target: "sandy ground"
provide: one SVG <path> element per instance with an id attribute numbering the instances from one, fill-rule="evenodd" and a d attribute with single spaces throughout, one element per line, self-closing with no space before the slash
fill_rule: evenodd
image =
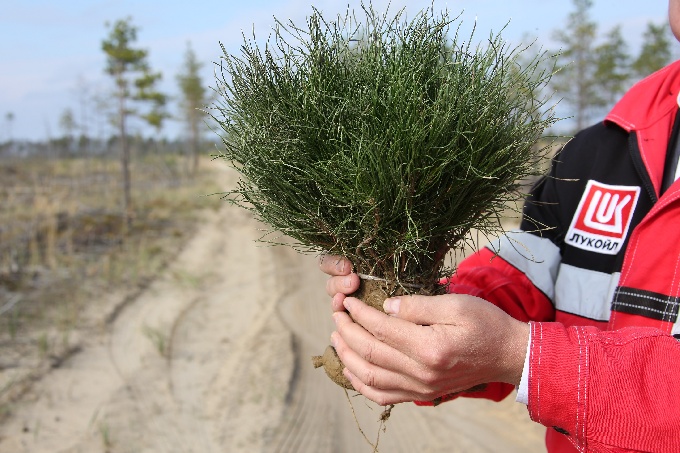
<path id="1" fill-rule="evenodd" d="M 322 353 L 333 330 L 323 276 L 317 269 L 315 257 L 298 254 L 289 248 L 257 245 L 258 225 L 245 211 L 225 205 L 219 212 L 209 214 L 198 232 L 167 270 L 140 295 L 124 305 L 113 321 L 81 334 L 79 352 L 38 381 L 13 409 L 12 414 L 0 428 L 0 453 L 80 452 L 201 452 L 373 452 L 360 432 L 344 392 L 311 366 L 311 356 Z M 477 400 L 454 401 L 435 408 L 420 408 L 408 403 L 396 406 L 380 437 L 379 452 L 542 452 L 544 429 L 529 420 L 526 409 L 511 396 L 501 404 Z M 350 398 L 360 427 L 373 442 L 378 434 L 381 409 L 359 396 Z M 93 303 L 93 311 L 102 314 L 118 304 L 114 299 Z"/>

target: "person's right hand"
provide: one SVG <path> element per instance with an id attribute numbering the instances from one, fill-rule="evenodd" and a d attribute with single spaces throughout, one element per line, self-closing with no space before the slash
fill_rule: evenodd
<path id="1" fill-rule="evenodd" d="M 352 265 L 350 261 L 343 257 L 334 255 L 322 255 L 319 259 L 319 266 L 322 271 L 330 276 L 326 284 L 326 290 L 329 296 L 332 297 L 332 307 L 333 311 L 346 311 L 343 303 L 345 296 L 358 290 L 360 283 L 360 279 L 358 275 L 352 272 Z"/>

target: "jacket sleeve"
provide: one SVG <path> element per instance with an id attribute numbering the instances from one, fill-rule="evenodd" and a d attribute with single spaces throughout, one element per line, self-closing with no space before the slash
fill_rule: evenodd
<path id="1" fill-rule="evenodd" d="M 655 451 L 680 452 L 680 369 L 680 343 L 670 335 L 650 327 L 631 327 L 613 331 L 602 331 L 592 327 L 566 327 L 559 323 L 531 323 L 529 387 L 529 413 L 533 420 L 565 434 L 580 451 Z"/>

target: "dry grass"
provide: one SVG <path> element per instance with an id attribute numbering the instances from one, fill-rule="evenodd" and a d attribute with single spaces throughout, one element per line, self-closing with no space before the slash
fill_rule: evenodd
<path id="1" fill-rule="evenodd" d="M 58 366 L 64 356 L 74 349 L 76 342 L 72 337 L 84 321 L 82 317 L 108 295 L 116 294 L 123 299 L 148 283 L 191 235 L 204 209 L 216 209 L 221 202 L 219 198 L 202 196 L 219 191 L 213 165 L 205 163 L 197 176 L 192 179 L 180 170 L 182 162 L 179 156 L 155 154 L 136 158 L 132 168 L 134 213 L 133 227 L 126 232 L 122 210 L 122 192 L 119 163 L 115 159 L 97 158 L 65 159 L 0 159 L 0 310 L 0 402 L 13 383 L 12 370 L 33 370 L 46 366 Z"/>

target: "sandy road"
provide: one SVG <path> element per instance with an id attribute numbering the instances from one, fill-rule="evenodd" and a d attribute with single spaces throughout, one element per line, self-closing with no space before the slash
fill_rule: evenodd
<path id="1" fill-rule="evenodd" d="M 259 235 L 258 226 L 245 212 L 226 205 L 218 212 L 209 214 L 196 235 L 167 270 L 138 297 L 124 307 L 112 323 L 83 337 L 81 351 L 37 383 L 0 430 L 0 452 L 14 453 L 27 452 L 169 452 L 372 452 L 360 433 L 344 392 L 311 366 L 310 356 L 323 352 L 332 328 L 322 274 L 317 269 L 315 257 L 299 255 L 288 247 L 266 247 L 253 242 Z M 408 403 L 396 406 L 379 443 L 380 452 L 543 452 L 543 429 L 529 422 L 525 408 L 511 400 L 500 404 L 472 400 L 451 402 L 435 408 L 419 408 Z M 376 438 L 381 410 L 359 396 L 351 398 L 359 424 L 371 441 Z"/>

